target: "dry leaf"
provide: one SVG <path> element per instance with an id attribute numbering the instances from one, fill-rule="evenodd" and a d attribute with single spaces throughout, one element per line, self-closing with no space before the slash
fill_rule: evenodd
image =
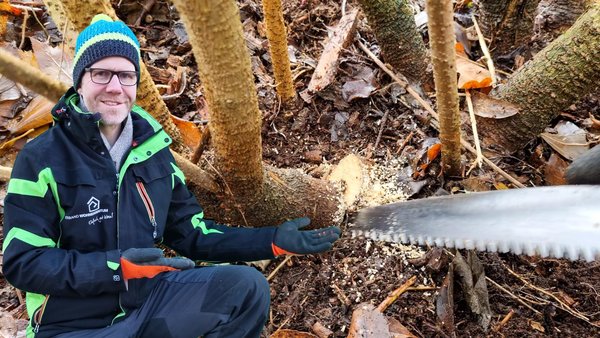
<path id="1" fill-rule="evenodd" d="M 417 336 L 416 336 L 396 319 L 392 317 L 387 317 L 390 332 L 393 338 L 417 338 Z"/>
<path id="2" fill-rule="evenodd" d="M 573 160 L 586 152 L 590 148 L 586 138 L 586 132 L 570 122 L 566 121 L 562 121 L 555 127 L 557 134 L 545 132 L 541 134 L 542 139 L 548 143 L 552 148 L 564 157 L 570 160 Z"/>
<path id="3" fill-rule="evenodd" d="M 52 123 L 52 117 L 50 112 L 54 105 L 54 103 L 40 95 L 34 98 L 20 114 L 20 118 L 16 118 L 9 121 L 6 125 L 6 131 L 7 129 L 11 135 L 18 135 L 43 126 L 47 126 Z"/>
<path id="4" fill-rule="evenodd" d="M 544 167 L 544 177 L 547 184 L 552 185 L 562 185 L 566 184 L 566 180 L 564 174 L 569 164 L 569 163 L 555 153 L 552 153 L 549 159 L 546 163 Z"/>
<path id="5" fill-rule="evenodd" d="M 456 62 L 456 68 L 459 75 L 458 84 L 458 88 L 463 89 L 468 89 L 483 88 L 491 86 L 492 80 L 490 72 L 486 69 L 472 62 L 465 56 L 457 53 Z"/>
<path id="6" fill-rule="evenodd" d="M 473 104 L 473 108 L 475 115 L 488 118 L 500 119 L 512 116 L 519 113 L 519 107 L 516 105 L 506 101 L 493 98 L 481 93 L 476 91 L 473 91 L 470 93 Z"/>
<path id="7" fill-rule="evenodd" d="M 541 333 L 545 333 L 545 330 L 542 324 L 536 321 L 530 320 L 528 320 L 529 325 L 535 330 L 541 332 Z"/>
<path id="8" fill-rule="evenodd" d="M 173 122 L 179 130 L 183 138 L 184 143 L 190 148 L 193 149 L 198 146 L 202 134 L 200 130 L 193 122 L 182 119 L 175 116 L 171 114 L 171 118 Z"/>
<path id="9" fill-rule="evenodd" d="M 466 300 L 469 307 L 473 313 L 477 314 L 480 324 L 484 330 L 488 329 L 492 315 L 489 303 L 489 299 L 483 266 L 476 254 L 472 253 L 472 251 L 468 251 L 466 261 L 458 251 L 452 263 L 454 270 L 459 277 Z"/>
<path id="10" fill-rule="evenodd" d="M 436 299 L 436 312 L 438 320 L 448 333 L 453 333 L 455 329 L 454 322 L 454 301 L 453 297 L 454 289 L 454 273 L 453 264 L 450 264 L 448 272 L 440 288 L 438 297 Z"/>
<path id="11" fill-rule="evenodd" d="M 46 43 L 41 42 L 35 39 L 30 39 L 31 41 L 33 53 L 37 62 L 37 67 L 46 74 L 60 81 L 72 85 L 71 73 L 73 56 L 68 53 L 68 48 L 65 48 L 61 45 L 53 47 Z"/>

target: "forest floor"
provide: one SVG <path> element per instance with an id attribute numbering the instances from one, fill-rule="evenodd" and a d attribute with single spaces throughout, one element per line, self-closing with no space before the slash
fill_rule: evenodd
<path id="1" fill-rule="evenodd" d="M 299 110 L 303 113 L 292 116 L 283 111 L 275 95 L 271 68 L 260 3 L 251 0 L 239 1 L 246 40 L 250 51 L 263 121 L 263 157 L 265 162 L 278 167 L 299 168 L 316 177 L 324 177 L 341 159 L 350 154 L 358 155 L 367 163 L 371 194 L 362 196 L 349 210 L 342 226 L 342 237 L 330 252 L 308 256 L 279 257 L 261 270 L 270 277 L 272 305 L 264 336 L 270 336 L 279 329 L 290 329 L 316 334 L 320 337 L 346 337 L 350 329 L 353 311 L 366 302 L 376 306 L 414 275 L 417 281 L 383 312 L 385 317 L 395 319 L 417 337 L 498 337 L 539 336 L 588 337 L 600 335 L 600 263 L 538 258 L 511 254 L 477 253 L 472 259 L 481 263 L 486 276 L 474 276 L 471 282 L 479 280 L 486 285 L 487 294 L 468 289 L 463 283 L 448 281 L 450 271 L 461 263 L 452 263 L 454 251 L 402 245 L 351 237 L 349 231 L 356 210 L 364 206 L 430 196 L 442 189 L 450 192 L 490 190 L 503 186 L 514 187 L 490 168 L 475 169 L 463 179 L 447 180 L 440 173 L 439 158 L 434 159 L 426 169 L 418 169 L 431 145 L 440 142 L 427 114 L 401 87 L 396 85 L 356 46 L 352 45 L 342 53 L 335 82 Z M 113 3 L 119 16 L 134 29 L 140 38 L 145 61 L 155 80 L 168 93 L 177 96 L 166 101 L 173 114 L 201 125 L 209 118 L 191 49 L 175 11 L 164 2 L 157 2 L 144 16 L 139 2 L 126 0 Z M 327 32 L 341 17 L 342 7 L 334 1 L 288 0 L 284 2 L 296 88 L 299 93 L 305 89 L 322 51 Z M 514 156 L 486 153 L 497 165 L 528 186 L 548 185 L 551 171 L 548 159 L 553 151 L 541 141 L 535 141 L 522 152 Z M 6 316 L 24 321 L 26 313 L 17 293 L 0 275 L 0 328 Z M 569 109 L 568 116 L 575 123 L 582 122 L 591 113 L 598 117 L 598 95 L 587 98 Z M 379 50 L 364 18 L 360 17 L 357 29 L 362 41 L 375 51 Z M 484 304 L 489 301 L 488 319 L 469 310 L 469 299 Z M 178 67 L 186 67 L 186 87 L 178 94 L 182 82 L 176 76 Z M 446 295 L 448 282 L 454 285 L 453 304 Z M 30 22 L 31 36 L 46 36 Z M 6 184 L 0 186 L 0 201 L 6 196 Z M 48 32 L 56 38 L 56 27 L 49 26 Z M 465 163 L 470 164 L 474 157 L 466 153 Z M 20 21 L 15 19 L 15 31 L 20 32 Z M 138 26 L 132 25 L 140 15 L 142 19 Z M 348 7 L 356 6 L 355 1 L 348 1 Z M 460 250 L 463 257 L 472 255 Z M 41 22 L 49 20 L 43 14 Z"/>

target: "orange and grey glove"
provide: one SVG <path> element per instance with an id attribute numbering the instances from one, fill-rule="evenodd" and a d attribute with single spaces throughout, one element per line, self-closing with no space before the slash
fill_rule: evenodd
<path id="1" fill-rule="evenodd" d="M 183 270 L 192 268 L 196 265 L 192 260 L 183 257 L 173 258 L 165 258 L 162 250 L 158 248 L 131 248 L 126 250 L 122 253 L 120 261 L 123 277 L 126 280 L 140 278 L 152 278 L 161 272 L 179 270 Z"/>
<path id="2" fill-rule="evenodd" d="M 303 218 L 298 218 L 285 222 L 278 227 L 275 233 L 272 245 L 273 252 L 275 256 L 286 254 L 310 254 L 322 252 L 330 249 L 335 241 L 340 237 L 341 230 L 337 227 L 333 226 L 321 229 L 307 230 L 301 231 L 302 228 L 310 224 L 310 219 L 305 217 Z"/>

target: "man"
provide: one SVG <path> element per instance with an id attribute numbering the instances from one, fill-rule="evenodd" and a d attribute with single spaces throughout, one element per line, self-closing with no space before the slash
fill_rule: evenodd
<path id="1" fill-rule="evenodd" d="M 337 227 L 307 231 L 299 231 L 310 222 L 306 217 L 289 221 L 278 227 L 251 228 L 230 228 L 205 219 L 201 208 L 185 185 L 185 179 L 168 149 L 171 139 L 150 115 L 134 103 L 139 80 L 140 60 L 139 42 L 129 28 L 121 22 L 113 22 L 107 15 L 98 15 L 78 37 L 73 72 L 74 85 L 53 109 L 54 126 L 25 146 L 16 160 L 5 200 L 4 274 L 12 285 L 27 292 L 27 310 L 31 321 L 26 335 L 33 337 L 258 337 L 266 321 L 270 297 L 269 286 L 262 274 L 248 266 L 217 266 L 194 268 L 194 262 L 187 258 L 165 258 L 155 244 L 164 243 L 182 256 L 210 262 L 247 261 L 271 258 L 279 254 L 309 254 L 328 250 L 341 233 Z"/>

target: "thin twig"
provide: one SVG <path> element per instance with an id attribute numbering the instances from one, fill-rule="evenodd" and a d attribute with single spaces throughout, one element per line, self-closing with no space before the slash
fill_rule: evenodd
<path id="1" fill-rule="evenodd" d="M 439 287 L 434 286 L 430 286 L 420 285 L 418 286 L 416 286 L 407 288 L 407 291 L 434 291 L 439 289 Z"/>
<path id="2" fill-rule="evenodd" d="M 375 150 L 377 147 L 380 141 L 383 130 L 389 113 L 389 110 L 386 109 L 382 118 L 381 121 L 380 127 L 378 133 L 375 144 L 373 148 Z"/>
<path id="3" fill-rule="evenodd" d="M 490 281 L 489 282 L 500 290 L 506 293 L 511 296 L 517 301 L 535 313 L 541 316 L 541 312 L 537 310 L 525 302 L 519 297 L 515 295 L 511 292 L 500 285 L 488 277 L 486 275 L 486 281 Z"/>
<path id="4" fill-rule="evenodd" d="M 406 137 L 402 143 L 398 148 L 396 151 L 396 154 L 399 154 L 405 148 L 408 143 L 412 138 L 414 134 L 414 131 L 411 131 Z"/>
<path id="5" fill-rule="evenodd" d="M 480 169 L 482 166 L 482 159 L 483 155 L 481 151 L 480 141 L 479 140 L 477 126 L 473 106 L 469 89 L 465 89 L 466 100 L 467 104 L 470 118 L 474 141 L 476 148 L 476 152 L 477 152 L 475 160 L 467 172 L 467 176 L 477 165 Z"/>
<path id="6" fill-rule="evenodd" d="M 286 255 L 283 261 L 271 272 L 267 278 L 267 281 L 270 281 L 283 266 L 294 256 L 292 255 Z"/>
<path id="7" fill-rule="evenodd" d="M 413 276 L 407 280 L 404 284 L 395 290 L 383 301 L 378 305 L 377 310 L 382 313 L 401 295 L 411 286 L 416 282 L 417 276 Z"/>
<path id="8" fill-rule="evenodd" d="M 505 316 L 493 329 L 493 330 L 497 332 L 498 331 L 511 319 L 514 314 L 514 310 L 512 308 Z"/>
<path id="9" fill-rule="evenodd" d="M 29 10 L 27 9 L 25 9 L 24 14 L 22 26 L 21 35 L 21 41 L 20 39 L 19 49 L 23 49 L 23 48 L 25 41 L 25 36 L 27 25 L 27 21 L 29 17 Z"/>
<path id="10" fill-rule="evenodd" d="M 30 8 L 31 11 L 33 16 L 36 21 L 40 26 L 46 35 L 47 39 L 51 38 L 50 37 L 50 35 L 46 29 L 45 25 L 43 25 L 39 19 L 36 14 L 36 11 L 38 11 L 42 9 L 34 8 Z"/>
<path id="11" fill-rule="evenodd" d="M 579 312 L 573 309 L 553 294 L 533 284 L 527 280 L 523 277 L 519 275 L 503 263 L 504 268 L 515 277 L 522 281 L 526 286 L 535 290 L 554 299 L 561 306 L 557 306 L 557 307 L 586 322 L 591 325 L 596 327 L 600 327 L 600 325 L 591 322 L 586 316 Z"/>
<path id="12" fill-rule="evenodd" d="M 480 46 L 483 53 L 486 59 L 486 62 L 492 78 L 492 87 L 496 87 L 497 83 L 495 72 L 495 67 L 487 46 L 485 39 L 481 31 L 476 19 L 474 15 L 471 15 L 477 33 Z"/>
<path id="13" fill-rule="evenodd" d="M 409 84 L 402 80 L 397 76 L 388 68 L 363 44 L 358 40 L 358 46 L 385 72 L 395 81 L 401 86 L 422 105 L 423 108 L 431 114 L 435 121 L 432 123 L 435 128 L 439 129 L 438 120 L 439 122 L 439 116 L 431 107 L 427 102 L 423 100 L 415 90 L 411 88 Z M 483 156 L 482 159 L 487 164 L 495 171 L 515 185 L 516 187 L 524 188 L 525 186 L 507 173 L 496 165 L 490 160 Z M 468 142 L 461 138 L 461 145 L 471 153 L 476 154 L 476 151 Z"/>

